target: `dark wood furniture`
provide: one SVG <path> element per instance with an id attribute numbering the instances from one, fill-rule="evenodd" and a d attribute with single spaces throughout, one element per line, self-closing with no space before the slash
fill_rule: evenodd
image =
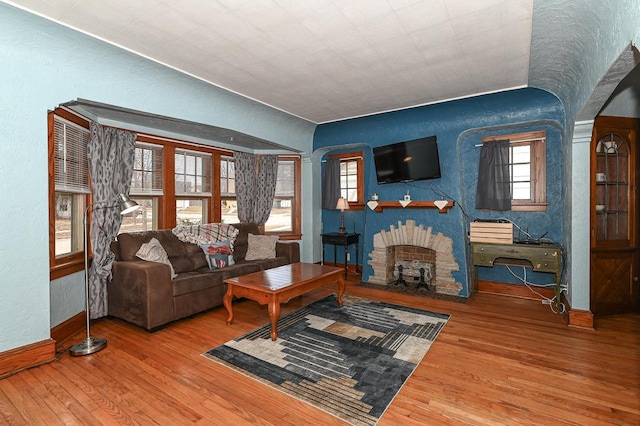
<path id="1" fill-rule="evenodd" d="M 335 233 L 327 233 L 321 234 L 322 240 L 322 264 L 325 265 L 325 244 L 334 244 L 334 266 L 337 266 L 337 246 L 340 245 L 344 247 L 344 277 L 347 278 L 348 266 L 348 246 L 352 244 L 356 245 L 355 268 L 355 272 L 359 273 L 359 241 L 360 233 L 341 233 L 337 232 Z"/>
<path id="2" fill-rule="evenodd" d="M 638 192 L 640 169 L 637 152 L 638 146 L 637 134 L 640 120 L 632 118 L 612 117 L 599 116 L 595 120 L 591 146 L 591 234 L 590 309 L 593 315 L 598 316 L 640 312 L 640 226 L 638 226 L 638 211 L 640 211 L 640 198 Z"/>
<path id="3" fill-rule="evenodd" d="M 546 272 L 555 274 L 555 303 L 560 303 L 560 297 L 562 265 L 562 246 L 546 244 L 535 245 L 521 244 L 503 244 L 471 242 L 472 290 L 473 292 L 477 291 L 477 270 L 479 266 L 492 267 L 496 264 L 501 264 L 525 266 L 530 266 L 535 272 Z"/>
<path id="4" fill-rule="evenodd" d="M 309 263 L 299 262 L 230 279 L 224 281 L 227 286 L 227 290 L 223 299 L 223 303 L 228 312 L 227 325 L 231 324 L 233 319 L 232 300 L 234 296 L 247 298 L 256 301 L 261 304 L 268 304 L 268 312 L 271 325 L 271 338 L 274 342 L 278 337 L 277 326 L 280 315 L 280 304 L 286 302 L 311 290 L 336 282 L 338 287 L 337 297 L 338 305 L 343 306 L 342 296 L 345 289 L 345 285 L 340 268 Z"/>

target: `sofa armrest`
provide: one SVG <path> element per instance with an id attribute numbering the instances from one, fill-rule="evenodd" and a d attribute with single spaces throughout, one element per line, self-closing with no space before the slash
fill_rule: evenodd
<path id="1" fill-rule="evenodd" d="M 174 311 L 173 290 L 169 265 L 138 260 L 130 261 L 114 262 L 112 268 L 112 278 L 108 284 L 108 314 L 150 330 L 165 324 L 175 319 Z"/>
<path id="2" fill-rule="evenodd" d="M 283 257 L 287 258 L 289 264 L 296 263 L 300 261 L 300 250 L 298 242 L 284 242 L 276 241 L 276 257 Z"/>

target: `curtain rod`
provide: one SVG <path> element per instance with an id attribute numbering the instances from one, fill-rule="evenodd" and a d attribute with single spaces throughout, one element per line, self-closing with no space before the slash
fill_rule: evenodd
<path id="1" fill-rule="evenodd" d="M 342 157 L 338 158 L 341 160 L 350 160 L 363 159 L 363 157 L 361 156 L 355 156 L 351 157 Z M 325 163 L 327 161 L 326 159 L 321 161 L 323 163 Z"/>
<path id="2" fill-rule="evenodd" d="M 546 137 L 543 137 L 539 138 L 525 139 L 513 140 L 509 140 L 509 144 L 516 143 L 526 142 L 539 141 L 546 142 Z M 483 146 L 483 144 L 476 144 L 475 147 L 479 147 Z M 495 141 L 501 139 L 493 139 L 495 140 L 486 141 L 489 142 Z"/>

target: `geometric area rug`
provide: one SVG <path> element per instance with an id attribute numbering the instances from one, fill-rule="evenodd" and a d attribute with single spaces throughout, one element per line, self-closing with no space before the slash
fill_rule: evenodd
<path id="1" fill-rule="evenodd" d="M 278 323 L 278 338 L 275 342 L 270 339 L 270 323 L 207 352 L 202 355 L 333 415 L 353 425 L 375 425 L 425 355 L 447 321 L 449 315 L 344 295 L 344 306 L 338 307 L 335 295 L 330 295 L 281 318 Z"/>

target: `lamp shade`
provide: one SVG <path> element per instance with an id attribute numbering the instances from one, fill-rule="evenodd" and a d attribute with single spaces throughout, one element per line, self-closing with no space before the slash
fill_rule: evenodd
<path id="1" fill-rule="evenodd" d="M 121 215 L 125 215 L 141 208 L 138 203 L 137 203 L 131 199 L 126 195 L 120 192 L 119 196 L 122 209 L 120 213 Z"/>
<path id="2" fill-rule="evenodd" d="M 337 210 L 341 210 L 341 211 L 350 209 L 349 208 L 349 205 L 346 199 L 342 197 L 338 199 L 336 207 Z"/>

